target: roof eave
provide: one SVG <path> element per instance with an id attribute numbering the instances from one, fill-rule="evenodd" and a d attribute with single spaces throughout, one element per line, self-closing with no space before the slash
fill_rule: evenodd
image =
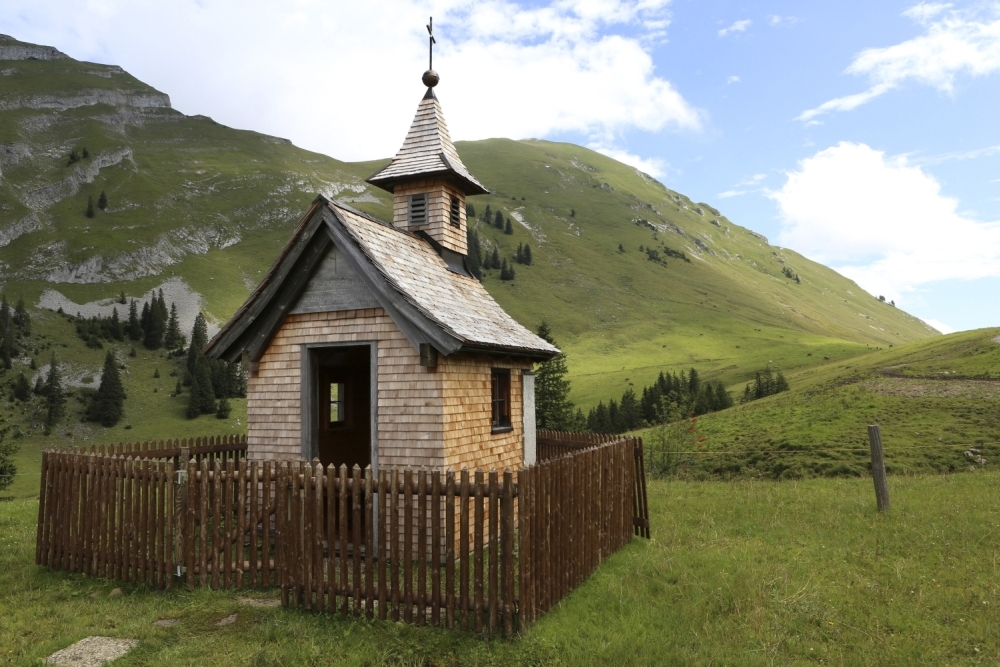
<path id="1" fill-rule="evenodd" d="M 381 170 L 365 181 L 388 192 L 394 192 L 394 187 L 400 183 L 412 180 L 432 178 L 450 178 L 458 184 L 463 193 L 467 196 L 490 194 L 490 191 L 479 183 L 466 177 L 451 169 L 447 169 L 409 174 L 403 176 L 383 178 L 377 176 L 388 167 Z"/>

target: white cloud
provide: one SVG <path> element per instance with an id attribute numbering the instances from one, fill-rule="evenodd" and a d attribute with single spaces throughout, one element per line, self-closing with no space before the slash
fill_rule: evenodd
<path id="1" fill-rule="evenodd" d="M 943 195 L 937 179 L 903 157 L 891 157 L 864 144 L 842 142 L 800 162 L 797 170 L 787 173 L 787 181 L 781 189 L 768 194 L 778 205 L 783 227 L 778 242 L 829 265 L 858 282 L 865 290 L 896 300 L 920 286 L 949 279 L 972 280 L 987 277 L 1000 277 L 1000 222 L 983 223 L 959 214 L 957 200 Z"/>
<path id="2" fill-rule="evenodd" d="M 771 15 L 768 19 L 769 24 L 772 26 L 793 25 L 799 21 L 798 17 L 788 16 L 783 17 L 779 15 Z"/>
<path id="3" fill-rule="evenodd" d="M 985 76 L 1000 70 L 1000 3 L 994 2 L 974 9 L 956 10 L 949 4 L 920 3 L 903 13 L 925 27 L 925 34 L 889 47 L 867 49 L 858 54 L 847 69 L 847 73 L 867 76 L 871 85 L 867 91 L 830 100 L 799 115 L 796 120 L 808 121 L 819 115 L 831 112 L 852 110 L 910 80 L 936 88 L 949 94 L 953 92 L 956 77 L 960 75 Z"/>
<path id="4" fill-rule="evenodd" d="M 718 37 L 724 37 L 729 34 L 746 31 L 752 24 L 752 20 L 748 19 L 736 20 L 731 26 L 718 30 Z"/>
<path id="5" fill-rule="evenodd" d="M 659 158 L 644 158 L 621 149 L 606 147 L 591 143 L 588 147 L 615 160 L 634 167 L 647 174 L 656 178 L 663 178 L 666 174 L 667 166 L 663 160 Z"/>
<path id="6" fill-rule="evenodd" d="M 301 146 L 353 161 L 392 155 L 403 139 L 423 89 L 419 79 L 427 64 L 426 17 L 435 16 L 435 67 L 442 76 L 437 89 L 455 139 L 542 137 L 561 132 L 578 132 L 609 146 L 627 130 L 699 132 L 703 117 L 670 82 L 657 74 L 650 50 L 670 23 L 668 0 L 551 0 L 548 5 L 527 7 L 508 0 L 388 0 L 378 3 L 295 0 L 278 4 L 263 0 L 178 0 L 172 3 L 133 3 L 123 0 L 68 4 L 59 0 L 4 0 L 0 31 L 26 41 L 53 45 L 76 58 L 122 65 L 130 73 L 171 95 L 174 107 L 188 114 L 207 114 L 224 124 L 286 137 Z"/>
<path id="7" fill-rule="evenodd" d="M 740 82 L 740 77 L 735 75 L 730 75 L 727 80 L 727 84 L 738 83 Z"/>

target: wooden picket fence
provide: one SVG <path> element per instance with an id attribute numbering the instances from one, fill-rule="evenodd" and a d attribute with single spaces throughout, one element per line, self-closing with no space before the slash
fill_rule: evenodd
<path id="1" fill-rule="evenodd" d="M 448 471 L 323 468 L 317 461 L 256 461 L 209 452 L 178 466 L 173 459 L 137 458 L 138 453 L 157 452 L 173 457 L 171 446 L 142 448 L 122 457 L 118 451 L 48 451 L 44 453 L 36 555 L 38 564 L 167 589 L 180 582 L 214 588 L 279 586 L 284 605 L 507 635 L 524 629 L 566 595 L 634 534 L 649 536 L 641 440 L 629 438 L 582 440 L 574 436 L 572 446 L 516 473 L 509 470 Z M 548 441 L 566 440 L 565 435 L 545 432 Z M 246 445 L 213 441 L 209 447 Z"/>

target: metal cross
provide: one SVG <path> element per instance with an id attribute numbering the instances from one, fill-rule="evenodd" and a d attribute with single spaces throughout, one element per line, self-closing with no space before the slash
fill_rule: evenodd
<path id="1" fill-rule="evenodd" d="M 429 34 L 429 70 L 433 70 L 433 46 L 436 42 L 436 41 L 433 35 L 433 19 L 434 18 L 430 17 L 429 22 L 426 26 Z"/>

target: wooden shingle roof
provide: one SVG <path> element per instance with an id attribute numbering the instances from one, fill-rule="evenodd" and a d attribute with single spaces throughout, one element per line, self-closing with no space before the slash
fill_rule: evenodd
<path id="1" fill-rule="evenodd" d="M 470 173 L 462 162 L 451 140 L 440 104 L 432 88 L 428 88 L 418 107 L 415 117 L 403 144 L 389 165 L 385 167 L 368 179 L 369 183 L 392 192 L 398 182 L 423 177 L 450 177 L 456 181 L 466 195 L 488 194 L 488 190 Z"/>
<path id="2" fill-rule="evenodd" d="M 519 324 L 502 309 L 476 279 L 452 269 L 428 239 L 398 229 L 344 205 L 337 204 L 319 196 L 257 289 L 204 349 L 207 356 L 235 361 L 245 353 L 254 361 L 259 359 L 306 287 L 311 276 L 334 245 L 415 348 L 426 342 L 445 355 L 463 351 L 509 354 L 547 360 L 560 351 Z"/>

